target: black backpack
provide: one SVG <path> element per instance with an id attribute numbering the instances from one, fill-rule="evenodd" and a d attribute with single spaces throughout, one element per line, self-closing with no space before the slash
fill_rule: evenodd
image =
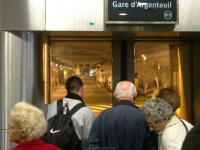
<path id="1" fill-rule="evenodd" d="M 76 133 L 72 123 L 71 116 L 81 108 L 85 106 L 83 103 L 80 103 L 75 106 L 69 111 L 68 106 L 63 107 L 63 100 L 58 100 L 57 103 L 57 114 L 52 117 L 48 120 L 48 126 L 46 134 L 43 136 L 43 140 L 48 143 L 56 145 L 62 149 L 60 150 L 80 150 L 82 149 L 81 146 L 82 141 L 80 140 L 79 139 Z M 63 114 L 64 108 L 67 107 L 67 111 L 66 114 Z"/>

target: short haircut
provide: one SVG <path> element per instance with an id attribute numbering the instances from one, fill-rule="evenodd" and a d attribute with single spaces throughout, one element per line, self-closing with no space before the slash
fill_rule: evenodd
<path id="1" fill-rule="evenodd" d="M 189 131 L 189 132 L 186 137 L 183 143 L 182 148 L 181 150 L 199 150 L 200 146 L 200 124 L 199 124 L 195 126 Z"/>
<path id="2" fill-rule="evenodd" d="M 164 100 L 169 103 L 172 107 L 174 112 L 178 109 L 176 108 L 179 108 L 181 104 L 180 100 L 180 96 L 179 95 L 174 89 L 168 88 L 164 88 L 160 89 L 160 90 L 157 96 L 158 97 Z"/>
<path id="3" fill-rule="evenodd" d="M 133 100 L 134 96 L 135 98 L 137 94 L 136 88 L 132 82 L 128 81 L 122 81 L 120 82 L 116 85 L 116 87 L 114 93 L 115 97 L 119 100 Z"/>
<path id="4" fill-rule="evenodd" d="M 166 119 L 170 119 L 173 114 L 173 111 L 171 106 L 165 101 L 159 98 L 155 98 L 157 99 L 150 99 L 145 102 L 143 107 L 142 109 L 144 113 L 146 118 L 149 117 L 153 118 L 152 119 L 155 123 L 160 122 Z"/>
<path id="5" fill-rule="evenodd" d="M 38 108 L 30 104 L 23 102 L 19 102 L 15 104 L 15 105 L 12 109 L 10 114 L 11 120 L 13 126 L 18 126 L 21 131 L 22 135 L 21 136 L 22 139 L 20 140 L 31 140 L 40 138 L 46 131 L 47 127 L 47 123 L 45 119 L 44 113 Z"/>
<path id="6" fill-rule="evenodd" d="M 78 92 L 83 85 L 83 83 L 81 79 L 79 77 L 75 76 L 72 76 L 68 78 L 65 84 L 65 88 L 66 88 L 68 93 L 73 92 Z"/>

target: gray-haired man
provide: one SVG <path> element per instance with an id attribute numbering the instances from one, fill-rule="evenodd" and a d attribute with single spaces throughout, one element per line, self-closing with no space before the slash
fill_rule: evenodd
<path id="1" fill-rule="evenodd" d="M 113 107 L 106 110 L 101 113 L 97 118 L 94 123 L 90 133 L 89 140 L 89 149 L 93 150 L 94 149 L 106 149 L 127 150 L 142 150 L 144 145 L 145 137 L 146 139 L 147 128 L 146 124 L 145 119 L 142 113 L 134 104 L 134 98 L 135 98 L 137 94 L 135 86 L 131 82 L 127 81 L 123 81 L 118 83 L 115 89 L 114 95 L 117 99 L 118 100 L 118 104 Z"/>

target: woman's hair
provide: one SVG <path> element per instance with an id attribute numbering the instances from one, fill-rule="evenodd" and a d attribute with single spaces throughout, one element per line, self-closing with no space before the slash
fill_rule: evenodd
<path id="1" fill-rule="evenodd" d="M 22 135 L 21 136 L 22 139 L 20 140 L 31 140 L 40 138 L 46 131 L 47 127 L 47 123 L 44 116 L 43 112 L 38 108 L 30 104 L 23 102 L 18 102 L 12 109 L 10 114 L 11 120 L 13 126 L 17 125 L 21 131 Z"/>
<path id="2" fill-rule="evenodd" d="M 145 102 L 143 107 L 142 109 L 146 117 L 151 117 L 154 122 L 160 122 L 166 119 L 170 119 L 173 114 L 173 111 L 171 106 L 165 101 L 159 98 L 155 98 L 157 99 L 150 99 Z"/>
<path id="3" fill-rule="evenodd" d="M 158 94 L 157 97 L 162 99 L 169 103 L 172 107 L 174 112 L 175 112 L 177 108 L 179 108 L 181 104 L 180 100 L 180 96 L 179 95 L 174 89 L 168 88 L 163 88 L 161 89 L 160 89 Z"/>
<path id="4" fill-rule="evenodd" d="M 183 143 L 182 148 L 181 150 L 199 150 L 200 148 L 200 124 L 199 124 L 195 126 L 189 131 L 189 132 L 186 137 Z"/>

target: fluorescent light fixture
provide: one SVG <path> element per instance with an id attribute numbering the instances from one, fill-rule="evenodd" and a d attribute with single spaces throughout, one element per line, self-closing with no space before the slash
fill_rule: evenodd
<path id="1" fill-rule="evenodd" d="M 125 13 L 120 13 L 117 15 L 122 16 L 127 16 L 129 14 Z"/>

